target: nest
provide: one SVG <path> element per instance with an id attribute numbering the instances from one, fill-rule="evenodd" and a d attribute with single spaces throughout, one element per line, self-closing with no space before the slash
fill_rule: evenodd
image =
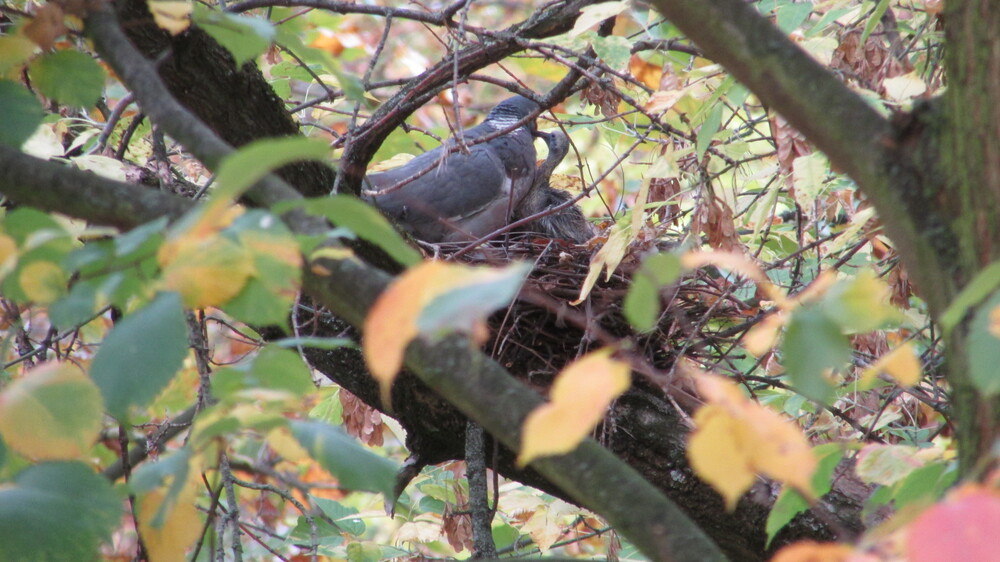
<path id="1" fill-rule="evenodd" d="M 661 313 L 655 327 L 649 332 L 636 332 L 624 315 L 623 302 L 643 256 L 658 250 L 669 250 L 670 245 L 655 241 L 634 243 L 608 280 L 603 272 L 587 299 L 578 305 L 570 304 L 578 299 L 596 249 L 520 233 L 490 244 L 457 259 L 471 264 L 494 264 L 515 260 L 532 262 L 533 268 L 518 299 L 510 307 L 493 315 L 490 320 L 491 338 L 483 351 L 534 387 L 545 392 L 555 374 L 569 363 L 592 349 L 624 342 L 624 350 L 647 378 L 661 388 L 671 380 L 677 358 L 682 356 L 713 368 L 725 367 L 735 348 L 735 341 L 752 322 L 750 307 L 733 295 L 734 286 L 715 271 L 704 269 L 691 272 L 660 292 Z M 450 248 L 439 247 L 442 257 L 453 253 Z"/>

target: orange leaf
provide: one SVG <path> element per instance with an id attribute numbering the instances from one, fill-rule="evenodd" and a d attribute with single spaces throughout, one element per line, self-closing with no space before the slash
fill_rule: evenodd
<path id="1" fill-rule="evenodd" d="M 496 296 L 511 288 L 514 281 L 520 282 L 530 266 L 517 262 L 504 268 L 473 267 L 436 261 L 427 261 L 407 270 L 380 295 L 365 320 L 364 327 L 363 352 L 370 371 L 380 384 L 383 404 L 389 407 L 391 385 L 403 363 L 404 350 L 412 340 L 422 333 L 432 336 L 441 331 L 457 331 L 470 334 L 480 342 L 488 335 L 484 318 L 495 309 Z M 467 301 L 461 311 L 448 307 L 447 293 L 459 294 L 458 289 L 475 290 L 478 285 L 481 290 L 478 306 Z M 425 313 L 433 308 L 437 309 L 433 318 L 428 318 Z"/>
<path id="2" fill-rule="evenodd" d="M 786 546 L 780 549 L 771 560 L 771 562 L 846 562 L 853 559 L 855 552 L 854 548 L 849 545 L 833 543 L 820 543 L 806 540 L 797 542 Z"/>
<path id="3" fill-rule="evenodd" d="M 609 404 L 630 386 L 630 369 L 627 363 L 610 357 L 612 349 L 605 348 L 593 352 L 569 365 L 557 376 L 551 391 L 550 402 L 539 407 L 529 414 L 524 424 L 521 450 L 518 460 L 519 465 L 524 466 L 538 457 L 568 453 L 577 447 L 603 417 Z"/>

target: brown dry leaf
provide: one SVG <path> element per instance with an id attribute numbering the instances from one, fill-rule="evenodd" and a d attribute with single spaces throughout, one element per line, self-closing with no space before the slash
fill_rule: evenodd
<path id="1" fill-rule="evenodd" d="M 696 473 L 722 494 L 729 509 L 733 508 L 740 497 L 752 484 L 757 474 L 762 474 L 790 486 L 806 497 L 812 497 L 811 479 L 817 463 L 807 440 L 799 428 L 773 411 L 746 398 L 736 385 L 722 377 L 694 371 L 693 375 L 706 404 L 694 414 L 696 428 L 689 438 L 688 456 Z"/>
<path id="2" fill-rule="evenodd" d="M 895 306 L 905 310 L 910 308 L 910 298 L 913 294 L 908 275 L 903 267 L 898 262 L 891 270 L 888 277 L 888 283 L 891 288 L 890 302 Z"/>
<path id="3" fill-rule="evenodd" d="M 347 390 L 341 389 L 338 396 L 343 408 L 343 419 L 346 431 L 364 443 L 370 446 L 381 446 L 385 442 L 383 433 L 385 428 L 380 412 L 365 403 Z"/>
<path id="4" fill-rule="evenodd" d="M 813 148 L 804 135 L 790 125 L 784 118 L 777 114 L 770 114 L 769 123 L 776 148 L 780 172 L 786 176 L 786 184 L 790 189 L 794 188 L 792 181 L 792 174 L 795 159 L 813 153 Z"/>
<path id="5" fill-rule="evenodd" d="M 57 3 L 49 2 L 37 8 L 33 18 L 23 27 L 23 34 L 42 49 L 47 50 L 52 49 L 58 37 L 66 33 L 67 29 L 64 22 L 65 13 Z"/>
<path id="6" fill-rule="evenodd" d="M 855 559 L 855 550 L 851 545 L 834 543 L 820 543 L 808 540 L 804 540 L 782 547 L 771 560 L 771 562 L 847 562 Z"/>
<path id="7" fill-rule="evenodd" d="M 591 83 L 581 94 L 581 99 L 599 108 L 604 116 L 610 118 L 618 115 L 618 107 L 621 102 L 621 98 L 619 94 L 613 90 L 596 83 Z"/>
<path id="8" fill-rule="evenodd" d="M 668 216 L 668 209 L 670 209 L 670 217 L 671 223 L 675 225 L 679 224 L 680 206 L 678 199 L 681 189 L 679 180 L 675 177 L 668 178 L 651 178 L 650 185 L 647 202 L 651 203 L 664 202 L 667 204 L 654 209 L 654 214 L 662 222 L 666 220 Z"/>
<path id="9" fill-rule="evenodd" d="M 551 390 L 550 401 L 531 412 L 525 421 L 522 433 L 522 445 L 517 463 L 523 467 L 538 457 L 562 454 L 572 451 L 593 429 L 603 417 L 609 404 L 630 386 L 630 369 L 628 364 L 611 357 L 612 348 L 604 348 L 592 352 L 563 369 L 556 378 Z"/>
<path id="10" fill-rule="evenodd" d="M 702 225 L 702 230 L 707 236 L 709 246 L 715 249 L 728 252 L 739 252 L 745 249 L 737 233 L 732 210 L 725 202 L 714 198 L 708 205 L 707 220 Z"/>
<path id="11" fill-rule="evenodd" d="M 860 28 L 853 28 L 840 39 L 840 43 L 834 52 L 831 64 L 832 69 L 845 72 L 849 76 L 853 76 L 859 79 L 864 87 L 876 91 L 883 91 L 883 83 L 886 78 L 898 76 L 911 71 L 910 64 L 906 61 L 895 58 L 880 33 L 876 32 L 869 35 L 866 42 L 863 46 L 859 43 L 864 31 Z M 875 29 L 881 29 L 881 25 Z"/>
<path id="12" fill-rule="evenodd" d="M 457 479 L 463 477 L 457 475 L 452 487 L 456 498 L 454 509 L 450 505 L 446 505 L 443 515 L 443 532 L 454 552 L 461 552 L 466 549 L 470 552 L 474 552 L 472 521 L 468 502 L 462 489 Z"/>
<path id="13" fill-rule="evenodd" d="M 657 65 L 650 63 L 637 54 L 633 54 L 630 59 L 629 64 L 629 71 L 636 80 L 644 84 L 651 89 L 657 89 L 660 83 L 661 77 L 664 73 L 663 68 Z"/>

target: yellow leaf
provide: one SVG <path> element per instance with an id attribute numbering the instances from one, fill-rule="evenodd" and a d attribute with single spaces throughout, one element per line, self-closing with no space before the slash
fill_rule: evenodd
<path id="1" fill-rule="evenodd" d="M 429 521 L 411 521 L 402 524 L 396 532 L 394 538 L 393 542 L 397 544 L 405 542 L 423 544 L 434 542 L 440 538 L 442 533 L 442 528 L 440 523 Z"/>
<path id="2" fill-rule="evenodd" d="M 17 260 L 17 245 L 13 238 L 0 232 L 0 279 L 4 278 L 8 274 L 13 270 Z"/>
<path id="3" fill-rule="evenodd" d="M 551 505 L 543 504 L 533 511 L 528 519 L 520 528 L 520 532 L 530 535 L 535 544 L 543 554 L 547 553 L 555 542 L 565 533 L 567 520 L 578 515 L 580 510 L 563 501 L 555 500 Z"/>
<path id="4" fill-rule="evenodd" d="M 159 255 L 172 255 L 173 259 L 167 263 L 161 262 L 164 266 L 162 285 L 164 289 L 180 292 L 186 308 L 201 308 L 222 305 L 238 294 L 254 271 L 252 258 L 245 248 L 222 236 L 215 235 L 208 238 L 200 239 L 193 236 L 185 236 L 164 244 Z"/>
<path id="5" fill-rule="evenodd" d="M 295 462 L 311 458 L 308 452 L 304 449 L 296 438 L 292 436 L 287 426 L 281 426 L 270 431 L 267 436 L 267 443 L 284 459 L 293 462 Z"/>
<path id="6" fill-rule="evenodd" d="M 603 418 L 609 404 L 630 386 L 630 369 L 628 364 L 611 357 L 611 348 L 605 348 L 593 352 L 571 364 L 561 371 L 552 386 L 550 402 L 539 407 L 530 413 L 524 424 L 521 450 L 518 460 L 520 467 L 539 457 L 562 454 L 572 452 Z"/>
<path id="7" fill-rule="evenodd" d="M 588 296 L 600 275 L 601 271 L 606 269 L 606 280 L 610 279 L 613 273 L 623 259 L 632 238 L 632 229 L 620 223 L 614 226 L 607 241 L 595 254 L 591 259 L 588 273 L 581 288 L 579 298 L 570 304 L 577 305 L 583 302 Z"/>
<path id="8" fill-rule="evenodd" d="M 918 358 L 912 342 L 907 342 L 886 354 L 865 370 L 862 374 L 860 382 L 863 388 L 870 388 L 879 372 L 885 372 L 902 386 L 912 386 L 918 383 L 922 374 L 922 366 Z"/>
<path id="9" fill-rule="evenodd" d="M 148 6 L 156 24 L 161 28 L 167 31 L 172 35 L 177 35 L 187 29 L 191 23 L 191 15 L 193 8 L 192 3 L 188 1 L 164 0 L 148 0 Z"/>
<path id="10" fill-rule="evenodd" d="M 405 153 L 399 153 L 388 159 L 369 166 L 368 171 L 370 173 L 383 171 L 395 168 L 404 165 L 415 157 L 414 155 Z"/>
<path id="11" fill-rule="evenodd" d="M 71 364 L 51 362 L 36 367 L 9 385 L 0 395 L 0 433 L 8 445 L 22 454 L 35 460 L 74 459 L 82 457 L 96 440 L 100 431 L 103 418 L 103 403 L 99 389 L 85 374 Z"/>
<path id="12" fill-rule="evenodd" d="M 698 410 L 694 418 L 696 429 L 690 436 L 687 453 L 693 468 L 697 474 L 719 492 L 726 501 L 727 508 L 732 509 L 738 500 L 753 483 L 756 474 L 748 462 L 746 455 L 738 454 L 743 448 L 740 442 L 741 429 L 739 420 L 731 415 L 721 406 L 706 405 Z"/>
<path id="13" fill-rule="evenodd" d="M 198 511 L 196 502 L 200 489 L 201 470 L 193 465 L 188 471 L 188 478 L 180 492 L 173 498 L 167 499 L 169 486 L 160 487 L 138 497 L 137 502 L 138 518 L 141 535 L 149 555 L 150 562 L 168 562 L 185 560 L 185 551 L 200 536 L 203 523 Z"/>
<path id="14" fill-rule="evenodd" d="M 22 267 L 19 277 L 19 282 L 27 298 L 36 303 L 44 305 L 52 303 L 66 292 L 67 275 L 58 264 L 48 261 L 36 261 Z"/>
<path id="15" fill-rule="evenodd" d="M 436 261 L 426 261 L 408 270 L 398 277 L 376 301 L 365 320 L 363 332 L 363 352 L 370 371 L 380 384 L 383 405 L 390 406 L 390 386 L 402 365 L 405 348 L 421 331 L 418 323 L 427 306 L 440 297 L 459 289 L 489 284 L 526 273 L 525 264 L 516 263 L 504 268 L 473 267 Z M 471 335 L 481 342 L 488 334 L 485 322 L 485 310 L 471 310 L 465 315 L 445 326 Z"/>
<path id="16" fill-rule="evenodd" d="M 733 508 L 741 495 L 750 487 L 756 474 L 762 474 L 792 487 L 807 497 L 812 497 L 811 480 L 817 461 L 803 433 L 795 426 L 775 412 L 746 398 L 734 384 L 721 377 L 695 372 L 695 378 L 700 392 L 707 404 L 696 412 L 694 418 L 696 428 L 690 438 L 688 455 L 695 472 L 723 495 L 729 509 Z"/>
<path id="17" fill-rule="evenodd" d="M 784 325 L 787 318 L 785 314 L 778 312 L 767 316 L 760 322 L 749 330 L 742 339 L 743 346 L 755 357 L 759 357 L 771 350 L 774 346 L 778 338 L 781 329 Z"/>

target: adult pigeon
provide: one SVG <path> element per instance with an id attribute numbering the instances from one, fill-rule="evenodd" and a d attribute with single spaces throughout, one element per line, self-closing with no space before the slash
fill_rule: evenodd
<path id="1" fill-rule="evenodd" d="M 514 96 L 495 106 L 483 123 L 464 131 L 463 140 L 468 152 L 453 139 L 441 146 L 425 153 L 396 168 L 367 175 L 364 187 L 371 192 L 370 199 L 386 215 L 408 230 L 417 238 L 432 243 L 476 240 L 510 223 L 513 212 L 534 183 L 536 152 L 532 141 L 536 131 L 534 118 L 511 130 L 512 126 L 539 110 L 538 104 L 522 96 Z"/>
<path id="2" fill-rule="evenodd" d="M 519 220 L 557 206 L 571 199 L 572 195 L 568 192 L 551 187 L 549 180 L 554 169 L 565 157 L 569 149 L 569 138 L 559 130 L 549 133 L 536 133 L 545 140 L 548 147 L 548 154 L 545 161 L 536 170 L 534 185 L 515 211 L 515 220 Z M 581 245 L 594 236 L 592 225 L 585 219 L 579 207 L 573 205 L 558 211 L 541 217 L 524 226 L 524 230 L 538 233 L 551 238 L 564 239 Z"/>

